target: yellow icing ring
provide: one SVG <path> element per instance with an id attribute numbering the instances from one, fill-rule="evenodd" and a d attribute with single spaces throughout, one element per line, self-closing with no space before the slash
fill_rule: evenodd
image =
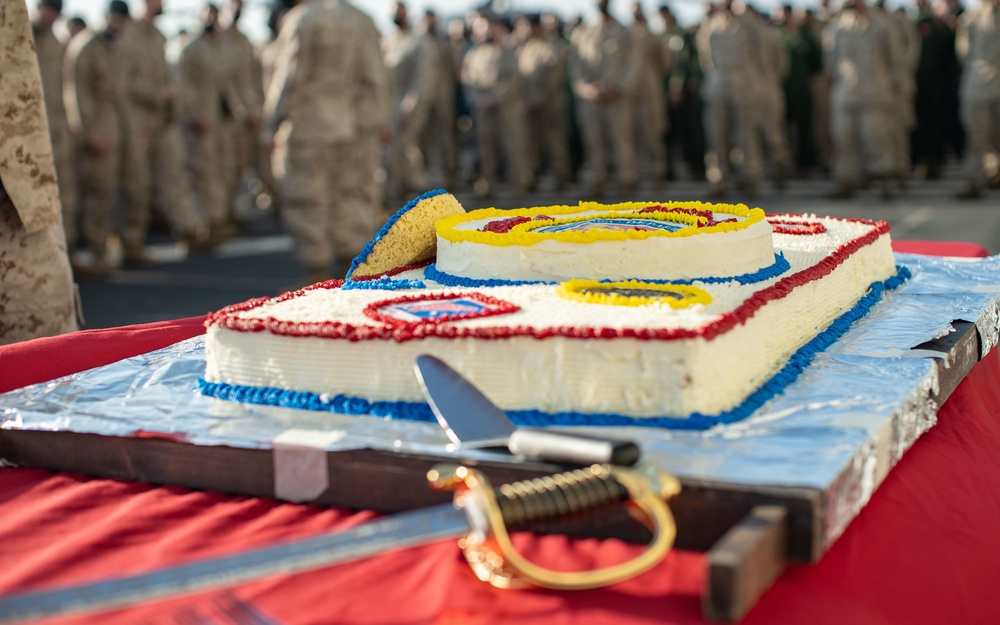
<path id="1" fill-rule="evenodd" d="M 696 202 L 671 202 L 666 210 L 643 214 L 642 218 L 663 219 L 662 215 L 671 215 L 668 220 L 675 221 L 673 215 L 682 216 L 693 226 L 698 223 L 696 215 L 689 215 L 671 210 L 677 208 L 712 211 L 731 215 L 743 221 L 723 223 L 701 228 L 691 227 L 674 232 L 662 231 L 628 231 L 593 229 L 582 232 L 561 232 L 539 233 L 525 228 L 529 224 L 520 224 L 507 233 L 482 232 L 477 230 L 458 229 L 458 226 L 467 222 L 495 218 L 501 219 L 521 216 L 532 217 L 543 215 L 553 217 L 552 223 L 560 221 L 559 216 L 568 216 L 587 211 L 600 210 L 604 216 L 616 213 L 633 213 L 651 206 L 653 202 L 633 202 L 605 205 L 589 202 L 582 202 L 577 206 L 556 206 L 508 209 L 485 208 L 444 218 L 436 222 L 435 227 L 438 237 L 454 243 L 465 242 L 493 246 L 530 246 L 546 240 L 585 244 L 600 241 L 640 240 L 652 237 L 670 237 L 675 238 L 741 230 L 765 219 L 765 212 L 759 208 L 751 209 L 742 204 L 737 205 Z M 533 228 L 548 224 L 548 220 L 540 221 Z M 587 215 L 579 219 L 591 219 L 598 215 Z"/>
<path id="2" fill-rule="evenodd" d="M 657 303 L 666 304 L 675 310 L 698 304 L 706 305 L 712 302 L 712 296 L 705 290 L 686 284 L 653 283 L 634 280 L 611 282 L 601 282 L 593 280 L 577 279 L 562 283 L 556 292 L 558 296 L 570 300 L 594 304 L 625 306 L 643 306 Z M 613 291 L 612 289 L 633 289 L 645 291 L 661 291 L 665 294 L 659 297 L 646 295 L 624 295 Z M 680 299 L 675 298 L 677 294 L 682 295 Z"/>

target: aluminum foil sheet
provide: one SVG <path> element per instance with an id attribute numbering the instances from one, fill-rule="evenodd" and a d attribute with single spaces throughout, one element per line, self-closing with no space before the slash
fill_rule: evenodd
<path id="1" fill-rule="evenodd" d="M 908 266 L 914 277 L 890 293 L 831 348 L 817 356 L 811 366 L 781 394 L 744 421 L 703 431 L 683 431 L 636 427 L 575 428 L 580 431 L 641 441 L 644 457 L 677 476 L 727 483 L 817 488 L 826 492 L 826 539 L 832 542 L 858 513 L 891 468 L 920 435 L 934 425 L 938 407 L 929 398 L 938 382 L 933 350 L 911 348 L 953 332 L 952 319 L 976 323 L 986 352 L 998 344 L 1000 312 L 1000 258 L 956 259 L 897 254 L 897 263 Z M 196 380 L 204 371 L 204 338 L 196 337 L 154 352 L 0 396 L 3 429 L 59 430 L 120 436 L 154 432 L 199 445 L 271 448 L 276 437 L 290 430 L 340 433 L 323 439 L 329 451 L 363 448 L 452 455 L 443 431 L 431 424 L 238 404 L 201 396 Z M 505 457 L 493 452 L 461 452 L 466 456 L 494 459 Z"/>

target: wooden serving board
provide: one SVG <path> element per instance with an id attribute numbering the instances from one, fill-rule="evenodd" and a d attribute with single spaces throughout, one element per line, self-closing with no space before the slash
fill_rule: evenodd
<path id="1" fill-rule="evenodd" d="M 788 561 L 817 562 L 831 545 L 827 523 L 828 494 L 824 489 L 728 483 L 681 477 L 682 492 L 669 504 L 677 522 L 677 548 L 707 552 L 708 572 L 702 610 L 708 620 L 729 622 L 741 619 L 779 576 Z M 196 445 L 163 438 L 109 436 L 62 431 L 0 430 L 0 459 L 10 464 L 81 473 L 94 476 L 261 497 L 276 496 L 274 450 Z M 325 453 L 328 487 L 311 503 L 391 513 L 450 501 L 451 494 L 433 491 L 425 482 L 426 471 L 442 462 L 461 462 L 478 467 L 496 484 L 538 477 L 567 469 L 560 466 L 503 459 L 491 460 L 364 449 Z M 916 347 L 945 354 L 935 360 L 939 378 L 938 389 L 931 398 L 940 407 L 981 357 L 981 341 L 974 323 L 952 322 L 957 331 L 945 337 Z M 648 542 L 649 532 L 619 509 L 561 526 L 548 526 L 538 530 L 583 537 L 617 538 L 632 542 Z M 879 438 L 878 458 L 889 458 L 890 440 Z M 892 466 L 882 462 L 874 480 L 880 484 Z"/>
<path id="2" fill-rule="evenodd" d="M 194 445 L 160 438 L 118 437 L 60 431 L 2 430 L 0 434 L 0 458 L 12 464 L 112 478 L 262 497 L 276 496 L 273 450 Z M 742 521 L 757 505 L 781 506 L 787 510 L 787 557 L 794 562 L 816 562 L 828 548 L 825 529 L 825 492 L 816 488 L 736 484 L 682 477 L 683 491 L 670 505 L 678 521 L 678 548 L 707 551 L 731 528 Z M 394 512 L 446 502 L 451 496 L 433 491 L 425 484 L 425 472 L 440 462 L 463 462 L 461 456 L 438 456 L 365 449 L 327 452 L 328 488 L 315 500 L 316 504 Z M 940 379 L 939 390 L 933 398 L 939 405 L 946 400 L 980 357 L 979 339 L 975 324 L 955 321 L 956 333 L 918 347 L 948 354 L 937 360 Z M 642 543 L 648 535 L 622 513 L 612 513 L 553 530 L 577 536 L 613 537 Z M 559 466 L 513 460 L 479 461 L 469 459 L 467 463 L 480 469 L 496 484 L 536 477 L 567 469 Z"/>

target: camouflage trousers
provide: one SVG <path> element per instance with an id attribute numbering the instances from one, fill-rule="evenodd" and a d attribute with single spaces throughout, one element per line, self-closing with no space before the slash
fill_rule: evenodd
<path id="1" fill-rule="evenodd" d="M 189 131 L 185 136 L 188 153 L 188 169 L 193 192 L 199 214 L 212 226 L 226 222 L 228 215 L 226 200 L 226 183 L 223 177 L 224 140 L 219 122 L 215 122 L 204 134 L 199 135 Z"/>
<path id="2" fill-rule="evenodd" d="M 979 98 L 965 97 L 962 101 L 962 120 L 965 128 L 969 129 L 965 160 L 966 174 L 971 185 L 981 189 L 985 183 L 985 158 L 991 149 L 1000 152 L 1000 98 Z"/>
<path id="3" fill-rule="evenodd" d="M 561 97 L 544 102 L 539 109 L 527 112 L 527 132 L 525 136 L 527 155 L 533 171 L 537 174 L 542 168 L 543 156 L 547 157 L 549 167 L 560 182 L 565 182 L 570 178 L 565 102 Z"/>
<path id="4" fill-rule="evenodd" d="M 785 120 L 786 106 L 784 93 L 779 86 L 771 88 L 763 98 L 758 109 L 759 113 L 758 123 L 768 157 L 772 163 L 779 167 L 786 167 L 791 161 L 790 151 L 785 130 Z"/>
<path id="5" fill-rule="evenodd" d="M 137 132 L 137 137 L 130 144 L 123 169 L 124 173 L 123 193 L 127 204 L 136 206 L 139 212 L 149 215 L 154 205 L 166 219 L 172 230 L 178 235 L 194 233 L 203 221 L 193 202 L 190 186 L 183 170 L 179 130 L 173 123 L 146 123 Z"/>
<path id="6" fill-rule="evenodd" d="M 888 106 L 876 103 L 848 104 L 835 102 L 832 108 L 831 127 L 835 151 L 834 173 L 838 181 L 848 184 L 856 184 L 862 171 L 876 177 L 886 176 L 894 173 L 892 133 Z M 857 159 L 861 153 L 862 163 Z"/>
<path id="7" fill-rule="evenodd" d="M 406 128 L 397 127 L 388 151 L 388 187 L 390 195 L 399 196 L 417 190 L 423 191 L 428 185 L 425 156 L 420 147 L 420 138 L 424 132 L 428 122 L 428 116 L 427 112 L 410 115 L 408 124 Z"/>
<path id="8" fill-rule="evenodd" d="M 446 89 L 437 94 L 431 108 L 428 121 L 420 137 L 420 147 L 424 158 L 429 162 L 435 153 L 439 160 L 439 164 L 447 184 L 454 182 L 459 169 L 457 139 L 457 121 L 454 92 Z"/>
<path id="9" fill-rule="evenodd" d="M 74 290 L 63 229 L 60 225 L 52 226 L 33 233 L 26 232 L 16 211 L 6 192 L 0 183 L 0 345 L 69 332 L 78 329 Z"/>
<path id="10" fill-rule="evenodd" d="M 116 227 L 114 221 L 113 209 L 117 193 L 122 184 L 122 178 L 125 171 L 123 164 L 129 154 L 122 141 L 113 141 L 110 148 L 106 153 L 95 155 L 82 147 L 78 148 L 79 159 L 78 164 L 81 195 L 81 234 L 91 249 L 100 257 L 106 253 L 107 237 L 117 231 L 125 247 L 137 247 L 143 245 L 149 226 L 149 212 L 148 207 L 125 201 L 120 221 Z"/>
<path id="11" fill-rule="evenodd" d="M 79 235 L 79 207 L 78 180 L 74 156 L 73 141 L 65 122 L 57 120 L 50 120 L 50 134 L 52 142 L 54 160 L 58 179 L 60 200 L 62 207 L 63 225 L 68 245 L 72 246 L 76 241 Z"/>
<path id="12" fill-rule="evenodd" d="M 599 104 L 581 99 L 578 104 L 578 115 L 583 138 L 588 170 L 593 184 L 602 184 L 606 183 L 609 160 L 609 150 L 614 156 L 614 161 L 620 184 L 633 187 L 637 179 L 635 145 L 632 130 L 632 112 L 625 98 L 620 98 L 616 101 L 608 104 Z"/>
<path id="13" fill-rule="evenodd" d="M 534 175 L 525 144 L 524 132 L 525 122 L 518 105 L 507 104 L 490 107 L 475 107 L 475 122 L 479 164 L 479 178 L 494 186 L 496 182 L 502 148 L 503 159 L 506 164 L 507 181 L 521 192 L 526 191 L 532 183 Z"/>
<path id="14" fill-rule="evenodd" d="M 708 147 L 705 158 L 706 172 L 709 182 L 715 185 L 724 184 L 730 177 L 730 149 L 736 147 L 742 154 L 741 174 L 744 181 L 749 184 L 757 184 L 761 174 L 761 146 L 758 121 L 762 116 L 756 103 L 747 100 L 744 94 L 722 92 L 707 95 L 705 125 L 708 132 Z"/>
<path id="15" fill-rule="evenodd" d="M 658 85 L 653 85 L 656 89 L 642 89 L 633 97 L 634 125 L 634 132 L 636 139 L 636 146 L 649 161 L 653 178 L 658 181 L 666 176 L 667 170 L 666 147 L 663 139 L 667 129 L 666 107 Z"/>
<path id="16" fill-rule="evenodd" d="M 294 238 L 298 259 L 310 270 L 329 268 L 335 261 L 345 262 L 357 255 L 378 229 L 381 217 L 379 210 L 371 204 L 369 180 L 374 176 L 370 163 L 362 163 L 355 141 L 331 146 L 310 146 L 278 144 L 273 155 L 273 169 L 282 199 L 281 217 L 286 230 Z"/>

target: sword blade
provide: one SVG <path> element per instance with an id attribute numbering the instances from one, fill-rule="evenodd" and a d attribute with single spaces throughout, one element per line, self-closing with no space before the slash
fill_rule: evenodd
<path id="1" fill-rule="evenodd" d="M 141 574 L 110 579 L 74 586 L 16 594 L 0 599 L 0 624 L 84 612 L 101 612 L 173 596 L 234 586 L 268 577 L 293 574 L 359 559 L 385 552 L 462 536 L 471 529 L 466 514 L 450 503 L 385 517 L 345 531 L 296 540 L 230 555 L 164 568 Z"/>

